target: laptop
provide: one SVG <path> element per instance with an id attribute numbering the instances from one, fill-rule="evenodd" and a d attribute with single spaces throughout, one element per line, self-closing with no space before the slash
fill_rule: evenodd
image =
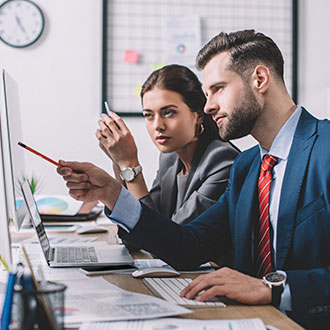
<path id="1" fill-rule="evenodd" d="M 49 266 L 61 268 L 66 267 L 106 266 L 134 265 L 134 261 L 132 257 L 125 246 L 120 245 L 100 246 L 96 245 L 68 246 L 51 246 L 39 213 L 36 202 L 32 193 L 29 182 L 26 180 L 21 186 L 23 196 L 32 221 L 33 226 L 35 229 L 44 255 Z"/>

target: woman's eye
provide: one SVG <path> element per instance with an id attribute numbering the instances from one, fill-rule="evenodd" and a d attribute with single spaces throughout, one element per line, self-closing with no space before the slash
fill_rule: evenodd
<path id="1" fill-rule="evenodd" d="M 152 118 L 152 114 L 150 113 L 143 113 L 144 118 Z"/>

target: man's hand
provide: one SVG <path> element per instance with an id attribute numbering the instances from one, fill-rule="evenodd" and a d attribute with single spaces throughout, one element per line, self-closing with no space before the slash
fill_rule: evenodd
<path id="1" fill-rule="evenodd" d="M 119 196 L 121 189 L 121 184 L 102 169 L 90 163 L 84 162 L 68 162 L 60 160 L 59 162 L 61 166 L 57 168 L 57 171 L 67 183 L 70 195 L 77 200 L 86 201 L 86 202 L 99 200 L 105 204 L 110 210 L 112 210 Z"/>
<path id="2" fill-rule="evenodd" d="M 241 303 L 254 305 L 269 304 L 271 303 L 271 289 L 264 284 L 263 284 L 261 279 L 255 278 L 225 267 L 208 274 L 199 276 L 183 290 L 180 295 L 183 297 L 190 299 L 201 293 L 196 299 L 198 301 L 204 301 L 210 298 L 218 295 L 223 296 Z"/>

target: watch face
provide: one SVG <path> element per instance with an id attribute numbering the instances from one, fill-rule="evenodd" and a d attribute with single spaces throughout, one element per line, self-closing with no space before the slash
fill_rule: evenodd
<path id="1" fill-rule="evenodd" d="M 44 17 L 39 7 L 31 1 L 25 0 L 10 0 L 3 3 L 0 7 L 0 39 L 7 44 L 14 47 L 25 47 L 30 45 L 36 41 L 40 36 L 44 27 Z"/>
<path id="2" fill-rule="evenodd" d="M 285 276 L 283 274 L 275 272 L 274 272 L 267 274 L 265 277 L 266 280 L 272 283 L 283 282 L 281 281 L 285 280 Z"/>
<path id="3" fill-rule="evenodd" d="M 133 180 L 135 176 L 133 170 L 130 168 L 125 168 L 121 173 L 121 174 L 124 179 L 124 180 L 128 181 L 132 181 Z"/>

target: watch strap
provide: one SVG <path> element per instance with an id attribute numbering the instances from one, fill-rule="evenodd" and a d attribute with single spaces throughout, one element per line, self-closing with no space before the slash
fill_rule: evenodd
<path id="1" fill-rule="evenodd" d="M 284 290 L 284 286 L 282 285 L 278 286 L 272 285 L 272 289 L 271 287 L 272 293 L 272 305 L 276 307 L 279 307 L 281 300 L 281 296 Z"/>
<path id="2" fill-rule="evenodd" d="M 271 302 L 273 306 L 278 307 L 280 307 L 279 306 L 281 302 L 281 296 L 284 290 L 285 285 L 286 281 L 286 273 L 280 270 L 266 274 L 261 281 L 270 288 L 271 288 L 272 294 L 272 300 Z"/>
<path id="3" fill-rule="evenodd" d="M 135 167 L 134 166 L 133 170 L 135 174 L 135 177 L 140 173 L 142 172 L 142 167 L 143 166 L 139 165 Z"/>

